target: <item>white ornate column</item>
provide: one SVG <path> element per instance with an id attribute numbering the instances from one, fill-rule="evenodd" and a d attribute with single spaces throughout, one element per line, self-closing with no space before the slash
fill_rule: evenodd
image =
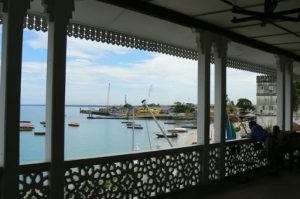
<path id="1" fill-rule="evenodd" d="M 65 178 L 64 161 L 64 148 L 65 138 L 64 134 L 65 124 L 65 89 L 66 67 L 66 57 L 67 39 L 66 30 L 74 8 L 74 4 L 73 0 L 67 0 L 63 1 L 57 0 L 46 0 L 46 8 L 49 15 L 48 47 L 47 79 L 46 104 L 46 120 L 47 124 L 46 129 L 46 159 L 51 162 L 50 173 L 50 199 L 64 199 L 64 182 Z"/>
<path id="2" fill-rule="evenodd" d="M 204 145 L 202 156 L 202 183 L 204 184 L 208 183 L 208 153 L 209 141 L 210 119 L 210 71 L 211 49 L 211 34 L 206 31 L 200 31 L 197 35 L 197 42 L 199 55 L 198 60 L 198 84 L 197 117 L 197 143 Z"/>
<path id="3" fill-rule="evenodd" d="M 1 166 L 3 166 L 3 173 L 1 185 L 2 190 L 1 197 L 3 199 L 15 199 L 19 198 L 19 172 L 18 174 L 19 166 L 19 156 L 20 136 L 19 132 L 20 112 L 21 75 L 22 55 L 23 31 L 23 22 L 26 12 L 30 5 L 30 0 L 8 0 L 6 1 L 2 1 L 3 10 L 2 14 L 3 22 L 2 43 L 1 72 L 0 110 L 0 138 L 1 142 L 0 144 Z"/>
<path id="4" fill-rule="evenodd" d="M 285 65 L 285 73 L 284 71 L 285 78 L 284 76 L 285 82 L 285 95 L 284 93 L 285 101 L 285 119 L 284 130 L 287 131 L 291 131 L 293 126 L 293 119 L 292 100 L 292 96 L 293 88 L 292 90 L 293 82 L 293 65 L 291 60 L 289 59 L 287 59 Z"/>
<path id="5" fill-rule="evenodd" d="M 214 143 L 220 143 L 219 152 L 219 179 L 223 179 L 225 176 L 225 148 L 226 136 L 225 138 L 226 130 L 226 65 L 227 49 L 227 45 L 228 41 L 225 37 L 216 35 L 214 41 L 214 52 L 215 74 L 215 95 L 214 118 Z"/>
<path id="6" fill-rule="evenodd" d="M 279 129 L 284 130 L 285 128 L 285 124 L 284 126 L 285 120 L 285 96 L 284 98 L 285 92 L 285 84 L 284 86 L 285 81 L 285 77 L 284 73 L 285 63 L 284 59 L 281 57 L 277 57 L 277 73 L 276 77 L 277 81 L 277 125 L 281 128 Z"/>

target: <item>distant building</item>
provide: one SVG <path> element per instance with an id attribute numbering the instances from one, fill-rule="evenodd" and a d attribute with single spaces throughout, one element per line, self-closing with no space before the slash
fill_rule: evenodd
<path id="1" fill-rule="evenodd" d="M 272 76 L 257 76 L 257 81 L 256 79 L 257 85 L 257 92 L 256 97 L 257 95 L 256 110 L 256 115 L 276 115 L 277 111 L 277 88 L 276 77 Z M 300 116 L 300 107 L 296 113 L 294 111 L 294 116 Z"/>
<path id="2" fill-rule="evenodd" d="M 257 95 L 256 106 L 256 111 L 255 109 L 257 122 L 266 128 L 270 128 L 277 123 L 277 116 L 276 118 L 277 112 L 277 84 L 276 77 L 272 76 L 257 76 L 256 83 L 257 81 L 257 92 L 256 97 Z M 300 109 L 299 107 L 298 111 L 293 113 L 293 118 L 294 126 L 295 128 L 295 123 L 300 125 Z"/>
<path id="3" fill-rule="evenodd" d="M 257 84 L 257 92 L 256 97 L 257 95 L 256 110 L 256 114 L 259 115 L 276 115 L 277 109 L 277 92 L 276 77 L 272 76 L 257 76 L 256 82 Z"/>

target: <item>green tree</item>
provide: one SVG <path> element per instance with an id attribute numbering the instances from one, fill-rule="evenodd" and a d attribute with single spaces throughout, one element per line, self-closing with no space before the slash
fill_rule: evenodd
<path id="1" fill-rule="evenodd" d="M 238 99 L 236 106 L 239 108 L 246 110 L 253 110 L 255 109 L 252 103 L 249 99 L 243 98 L 239 98 L 241 99 Z"/>
<path id="2" fill-rule="evenodd" d="M 190 103 L 185 103 L 187 104 L 179 102 L 175 102 L 174 105 L 174 112 L 177 113 L 191 113 L 195 111 L 195 107 L 194 105 Z"/>
<path id="3" fill-rule="evenodd" d="M 295 81 L 293 82 L 292 93 L 292 107 L 294 112 L 297 112 L 299 110 L 300 102 L 300 83 L 299 81 Z"/>
<path id="4" fill-rule="evenodd" d="M 234 112 L 234 105 L 235 107 L 234 101 L 230 101 L 228 97 L 228 95 L 226 95 L 226 101 L 227 113 L 233 114 Z"/>

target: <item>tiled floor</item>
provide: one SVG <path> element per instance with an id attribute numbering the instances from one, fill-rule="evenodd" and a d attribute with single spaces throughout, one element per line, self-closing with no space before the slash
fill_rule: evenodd
<path id="1" fill-rule="evenodd" d="M 218 183 L 204 187 L 199 187 L 183 192 L 181 192 L 163 197 L 163 199 L 300 199 L 300 169 L 295 169 L 291 171 L 286 170 L 280 171 L 279 175 L 272 175 L 268 174 L 264 171 L 254 174 L 249 174 L 247 178 L 234 178 L 226 181 L 222 183 Z"/>

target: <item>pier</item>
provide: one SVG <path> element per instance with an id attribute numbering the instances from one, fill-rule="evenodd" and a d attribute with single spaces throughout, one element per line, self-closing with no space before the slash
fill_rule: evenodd
<path id="1" fill-rule="evenodd" d="M 132 119 L 132 114 L 119 112 L 115 114 L 113 113 L 106 115 L 108 114 L 102 115 L 104 114 L 100 111 L 96 110 L 92 110 L 84 109 L 80 108 L 80 113 L 88 115 L 88 119 Z M 160 120 L 196 120 L 195 114 L 188 114 L 184 115 L 180 114 L 156 114 L 155 117 Z M 152 119 L 152 117 L 150 113 L 135 113 L 135 119 Z"/>

